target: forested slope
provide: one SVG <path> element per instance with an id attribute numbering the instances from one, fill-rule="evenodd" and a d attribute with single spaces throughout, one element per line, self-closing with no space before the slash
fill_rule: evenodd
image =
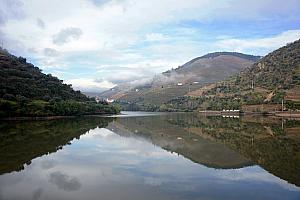
<path id="1" fill-rule="evenodd" d="M 118 112 L 117 109 L 103 102 L 96 103 L 94 99 L 90 99 L 79 91 L 74 91 L 71 86 L 63 83 L 63 81 L 51 75 L 42 73 L 41 70 L 30 63 L 26 62 L 26 58 L 13 56 L 4 49 L 0 49 L 0 117 L 21 117 L 25 116 L 32 117 L 42 116 L 65 115 L 101 114 Z"/>

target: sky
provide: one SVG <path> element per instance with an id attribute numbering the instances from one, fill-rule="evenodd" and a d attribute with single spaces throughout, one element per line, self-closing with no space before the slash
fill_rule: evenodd
<path id="1" fill-rule="evenodd" d="M 216 1 L 208 0 L 53 0 L 0 0 L 0 42 L 3 47 L 18 56 L 26 57 L 28 61 L 42 69 L 44 73 L 50 73 L 70 84 L 77 90 L 93 92 L 100 92 L 125 82 L 133 83 L 146 81 L 153 76 L 169 69 L 178 67 L 192 59 L 210 52 L 221 51 L 233 51 L 255 55 L 265 55 L 276 49 L 300 38 L 300 0 L 220 0 Z"/>

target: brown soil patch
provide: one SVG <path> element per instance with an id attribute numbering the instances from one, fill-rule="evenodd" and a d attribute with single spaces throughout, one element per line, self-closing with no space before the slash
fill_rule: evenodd
<path id="1" fill-rule="evenodd" d="M 286 92 L 286 96 L 285 99 L 287 100 L 296 101 L 300 101 L 300 86 L 297 86 L 291 89 Z"/>
<path id="2" fill-rule="evenodd" d="M 216 88 L 216 84 L 212 84 L 204 86 L 197 90 L 187 93 L 188 96 L 194 96 L 194 97 L 198 96 L 202 96 L 204 92 L 206 92 L 214 88 L 215 86 Z"/>
<path id="3" fill-rule="evenodd" d="M 281 104 L 260 104 L 256 105 L 246 105 L 242 106 L 242 110 L 246 112 L 268 112 L 281 111 Z"/>

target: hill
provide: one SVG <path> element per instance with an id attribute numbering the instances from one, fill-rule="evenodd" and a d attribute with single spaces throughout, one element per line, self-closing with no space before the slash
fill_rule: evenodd
<path id="1" fill-rule="evenodd" d="M 282 109 L 281 104 L 283 100 L 286 109 L 295 110 L 300 109 L 300 40 L 298 40 L 270 53 L 249 67 L 246 68 L 239 73 L 223 81 L 216 82 L 215 84 L 206 85 L 195 91 L 190 92 L 185 96 L 178 98 L 174 98 L 164 105 L 166 109 L 170 109 L 191 110 L 195 109 L 204 110 L 241 109 L 248 111 L 253 111 L 268 112 Z"/>
<path id="2" fill-rule="evenodd" d="M 274 51 L 263 58 L 258 62 L 253 65 L 249 68 L 242 72 L 238 77 L 242 86 L 246 87 L 250 85 L 252 81 L 255 86 L 261 87 L 272 90 L 277 89 L 287 89 L 292 88 L 300 84 L 300 40 L 298 40 Z"/>
<path id="3" fill-rule="evenodd" d="M 0 50 L 0 96 L 4 98 L 10 99 L 14 99 L 18 95 L 28 98 L 33 99 L 42 99 L 47 100 L 55 98 L 60 98 L 63 100 L 72 100 L 85 101 L 89 99 L 79 91 L 74 91 L 71 87 L 71 85 L 63 84 L 63 81 L 55 77 L 50 74 L 43 74 L 39 68 L 29 63 L 27 63 L 25 58 L 20 57 L 16 57 L 10 54 L 4 50 Z"/>
<path id="4" fill-rule="evenodd" d="M 49 74 L 45 74 L 37 67 L 27 62 L 25 58 L 13 56 L 4 49 L 0 49 L 0 117 L 5 117 L 28 116 L 32 117 L 41 116 L 64 115 L 96 114 L 104 113 L 117 112 L 114 108 L 103 103 L 96 104 L 94 100 L 90 99 L 79 91 L 74 91 L 71 86 L 63 83 L 63 81 Z"/>
<path id="5" fill-rule="evenodd" d="M 161 105 L 177 97 L 183 96 L 190 92 L 200 89 L 203 85 L 223 80 L 235 74 L 251 65 L 261 57 L 257 56 L 247 55 L 234 52 L 217 52 L 215 53 L 211 53 L 194 59 L 175 69 L 164 72 L 160 75 L 155 76 L 152 81 L 147 84 L 142 85 L 131 88 L 127 87 L 118 86 L 101 94 L 102 98 L 110 98 L 115 99 L 125 105 L 125 109 L 133 110 L 137 109 L 146 110 L 151 110 L 156 109 Z"/>
<path id="6" fill-rule="evenodd" d="M 210 53 L 205 55 L 201 57 L 196 58 L 177 68 L 163 73 L 164 75 L 169 76 L 175 75 L 184 77 L 181 81 L 188 82 L 211 83 L 222 80 L 244 69 L 260 59 L 260 56 L 255 56 L 249 55 L 233 52 L 216 52 L 214 53 Z"/>

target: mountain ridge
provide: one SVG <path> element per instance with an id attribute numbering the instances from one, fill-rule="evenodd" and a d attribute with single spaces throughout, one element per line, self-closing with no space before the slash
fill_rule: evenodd
<path id="1" fill-rule="evenodd" d="M 177 84 L 179 82 L 198 82 L 202 83 L 211 82 L 226 78 L 224 77 L 223 68 L 226 72 L 225 75 L 226 77 L 241 70 L 239 68 L 243 68 L 251 64 L 255 61 L 261 57 L 255 56 L 234 52 L 216 52 L 214 53 L 210 53 L 200 57 L 193 59 L 179 67 L 175 69 L 166 71 L 159 75 L 153 78 L 151 82 L 143 85 L 137 86 L 137 88 L 144 87 L 159 87 L 163 85 L 173 84 Z M 113 98 L 115 94 L 128 90 L 136 88 L 124 87 L 120 85 L 108 90 L 103 92 L 99 95 L 104 98 Z M 186 72 L 181 69 L 188 68 L 192 63 L 196 66 L 192 66 L 196 73 L 190 72 Z M 198 73 L 203 73 L 202 81 L 194 75 Z M 214 69 L 218 71 L 218 77 L 209 71 L 210 70 L 213 72 Z M 196 64 L 194 63 L 200 59 L 206 59 L 201 63 Z M 206 76 L 210 79 L 213 78 L 213 80 L 204 80 Z M 221 60 L 225 59 L 227 63 L 223 64 Z M 215 64 L 210 64 L 210 62 L 218 62 Z M 227 70 L 227 68 L 234 68 L 231 70 Z M 200 67 L 200 71 L 196 69 Z M 234 64 L 231 64 L 232 59 Z M 250 58 L 248 60 L 244 58 Z M 209 70 L 205 69 L 209 67 Z M 214 68 L 212 71 L 211 68 Z M 211 58 L 211 60 L 208 59 Z"/>
<path id="2" fill-rule="evenodd" d="M 237 52 L 229 52 L 223 51 L 221 52 L 216 52 L 208 53 L 202 56 L 198 57 L 195 58 L 182 65 L 175 69 L 175 70 L 182 67 L 189 65 L 195 62 L 200 59 L 207 58 L 212 58 L 210 59 L 220 56 L 232 56 L 239 57 L 239 58 L 251 60 L 255 62 L 259 60 L 262 56 L 256 56 L 248 54 L 245 54 Z M 171 71 L 169 70 L 165 72 L 163 72 L 163 74 L 169 71 Z"/>
<path id="3" fill-rule="evenodd" d="M 122 90 L 121 86 L 118 86 L 107 91 L 101 93 L 100 97 L 105 98 L 114 99 L 123 102 L 138 103 L 141 107 L 147 104 L 146 108 L 150 104 L 158 106 L 172 99 L 186 94 L 191 91 L 198 89 L 205 84 L 212 83 L 223 80 L 247 67 L 247 66 L 251 65 L 261 57 L 234 52 L 215 52 L 193 59 L 179 67 L 178 68 L 166 71 L 161 74 L 154 77 L 150 83 L 130 88 L 126 90 Z"/>

